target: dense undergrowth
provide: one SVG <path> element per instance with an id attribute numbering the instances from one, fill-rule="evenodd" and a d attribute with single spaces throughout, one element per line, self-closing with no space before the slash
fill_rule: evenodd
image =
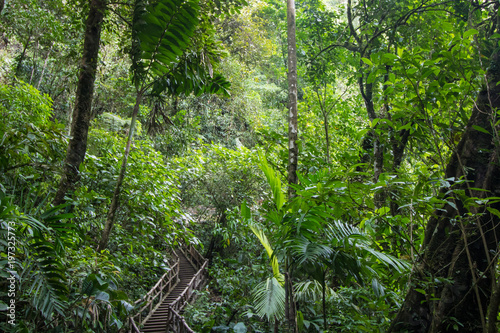
<path id="1" fill-rule="evenodd" d="M 169 251 L 182 244 L 193 243 L 209 261 L 209 282 L 183 314 L 195 332 L 289 332 L 292 321 L 300 332 L 386 332 L 409 289 L 426 296 L 426 303 L 440 300 L 429 291 L 453 284 L 451 280 L 424 274 L 417 283 L 410 268 L 423 257 L 424 232 L 428 221 L 455 204 L 455 199 L 466 198 L 473 209 L 485 202 L 452 187 L 467 183 L 464 179 L 444 178 L 446 164 L 461 138 L 486 72 L 486 57 L 496 48 L 498 7 L 493 0 L 477 7 L 471 1 L 385 1 L 365 7 L 362 1 L 297 0 L 299 132 L 298 185 L 293 185 L 296 196 L 287 198 L 288 130 L 285 5 L 283 1 L 197 1 L 157 0 L 108 4 L 103 25 L 85 160 L 79 167 L 75 190 L 66 194 L 65 204 L 54 207 L 52 203 L 62 177 L 71 130 L 82 45 L 85 21 L 92 2 L 13 0 L 0 9 L 0 323 L 0 331 L 39 332 L 125 332 L 129 315 L 136 313 L 134 302 L 146 293 L 169 268 Z M 113 228 L 105 249 L 97 250 L 116 188 L 136 104 L 137 120 Z M 169 22 L 163 6 L 186 6 L 174 25 L 174 33 L 158 34 L 157 25 Z M 450 317 L 449 329 L 460 330 L 461 318 Z M 291 291 L 295 314 L 285 314 Z M 468 218 L 475 215 L 472 210 L 462 214 Z M 492 134 L 480 126 L 478 132 Z"/>

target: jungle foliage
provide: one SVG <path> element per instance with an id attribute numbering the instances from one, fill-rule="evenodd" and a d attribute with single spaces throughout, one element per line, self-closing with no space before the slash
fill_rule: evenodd
<path id="1" fill-rule="evenodd" d="M 293 144 L 298 150 L 295 180 L 290 182 L 288 73 L 287 2 L 275 0 L 130 0 L 122 1 L 6 0 L 0 2 L 0 320 L 1 332 L 125 332 L 129 317 L 137 311 L 134 304 L 170 267 L 170 249 L 192 243 L 210 260 L 209 283 L 183 315 L 195 332 L 498 332 L 500 285 L 498 262 L 500 227 L 500 55 L 500 2 L 459 0 L 289 0 L 295 7 L 297 125 L 298 132 Z M 76 140 L 78 154 L 69 159 Z"/>

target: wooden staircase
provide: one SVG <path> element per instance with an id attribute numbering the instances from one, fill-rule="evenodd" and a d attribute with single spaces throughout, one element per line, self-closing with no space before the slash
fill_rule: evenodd
<path id="1" fill-rule="evenodd" d="M 187 287 L 197 271 L 195 269 L 182 252 L 178 251 L 177 254 L 179 258 L 179 271 L 178 275 L 179 281 L 166 297 L 162 303 L 145 323 L 142 332 L 148 332 L 155 333 L 166 332 L 167 326 L 166 318 L 167 318 L 172 305 Z"/>
<path id="2" fill-rule="evenodd" d="M 183 249 L 175 251 L 174 255 L 177 259 L 170 272 L 165 274 L 150 291 L 142 298 L 136 302 L 136 305 L 141 304 L 143 305 L 137 314 L 129 318 L 130 329 L 129 333 L 161 333 L 170 332 L 181 333 L 185 332 L 189 333 L 194 332 L 189 328 L 181 314 L 185 305 L 191 300 L 195 289 L 199 288 L 205 283 L 207 262 L 192 246 L 185 250 Z"/>

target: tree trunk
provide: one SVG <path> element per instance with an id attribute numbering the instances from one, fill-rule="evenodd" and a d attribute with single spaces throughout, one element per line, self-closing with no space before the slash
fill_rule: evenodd
<path id="1" fill-rule="evenodd" d="M 327 316 L 326 297 L 326 269 L 323 273 L 322 288 L 322 303 L 324 330 L 326 333 L 328 329 L 327 324 Z"/>
<path id="2" fill-rule="evenodd" d="M 58 205 L 64 202 L 65 194 L 73 192 L 79 177 L 79 168 L 84 159 L 86 151 L 88 131 L 90 123 L 91 108 L 94 89 L 94 85 L 98 61 L 98 54 L 100 46 L 101 31 L 106 4 L 106 0 L 92 0 L 86 24 L 82 60 L 80 66 L 80 74 L 77 87 L 75 105 L 71 128 L 71 136 L 68 147 L 61 180 L 53 202 L 54 205 Z"/>
<path id="3" fill-rule="evenodd" d="M 326 159 L 328 166 L 331 162 L 330 152 L 329 145 L 330 147 L 329 130 L 328 117 L 328 113 L 324 112 L 323 114 L 324 122 L 325 137 L 326 151 Z"/>
<path id="4" fill-rule="evenodd" d="M 289 91 L 288 106 L 289 110 L 288 119 L 289 150 L 288 173 L 288 196 L 292 198 L 295 194 L 295 190 L 290 185 L 298 183 L 297 171 L 298 159 L 298 148 L 297 144 L 298 132 L 298 118 L 297 83 L 297 68 L 296 45 L 295 22 L 295 4 L 294 0 L 287 0 L 287 20 L 288 62 L 288 83 Z"/>
<path id="5" fill-rule="evenodd" d="M 289 266 L 287 264 L 285 275 L 284 273 L 285 279 L 285 316 L 287 321 L 288 327 L 288 332 L 294 333 L 298 333 L 297 317 L 295 299 L 294 300 L 293 286 L 291 274 L 288 270 Z"/>
<path id="6" fill-rule="evenodd" d="M 324 89 L 325 95 L 325 97 L 322 101 L 322 98 L 317 89 L 316 92 L 317 98 L 320 106 L 321 112 L 323 118 L 325 135 L 326 153 L 326 161 L 328 165 L 329 165 L 331 161 L 330 154 L 329 145 L 330 147 L 329 132 L 328 116 L 330 110 L 327 110 L 326 105 L 326 85 Z"/>
<path id="7" fill-rule="evenodd" d="M 488 333 L 498 333 L 497 324 L 497 319 L 499 311 L 500 301 L 500 281 L 498 281 L 492 293 L 491 299 L 488 311 Z"/>
<path id="8" fill-rule="evenodd" d="M 119 205 L 119 198 L 121 190 L 121 186 L 123 182 L 125 176 L 128 158 L 130 153 L 130 149 L 133 138 L 137 116 L 139 111 L 140 105 L 142 98 L 143 92 L 141 91 L 137 93 L 136 101 L 130 125 L 129 133 L 127 142 L 123 157 L 122 163 L 119 175 L 116 183 L 112 200 L 110 207 L 108 211 L 106 222 L 104 227 L 99 245 L 97 250 L 102 250 L 106 248 L 108 243 L 111 230 L 114 224 L 115 219 L 117 210 Z"/>
<path id="9" fill-rule="evenodd" d="M 15 74 L 16 72 L 16 76 L 19 76 L 21 71 L 22 63 L 25 57 L 27 49 L 31 41 L 32 33 L 30 29 L 30 31 L 27 40 L 23 48 L 23 50 L 20 56 L 17 64 Z"/>
<path id="10" fill-rule="evenodd" d="M 382 147 L 379 134 L 377 134 L 375 130 L 376 126 L 374 128 L 371 132 L 372 141 L 371 143 L 373 150 L 373 182 L 376 183 L 378 182 L 379 178 L 383 171 L 384 155 L 383 147 Z M 360 91 L 362 95 L 365 105 L 369 119 L 372 122 L 379 117 L 378 116 L 375 111 L 375 108 L 373 100 L 373 83 L 364 83 L 364 78 L 363 76 L 359 78 L 359 82 Z M 380 190 L 374 194 L 374 203 L 376 208 L 384 207 L 385 201 L 385 194 L 383 190 Z"/>
<path id="11" fill-rule="evenodd" d="M 446 169 L 445 178 L 463 179 L 467 182 L 458 182 L 450 188 L 445 189 L 441 192 L 447 203 L 443 208 L 437 211 L 427 224 L 423 248 L 423 256 L 415 268 L 411 286 L 403 305 L 388 332 L 456 332 L 455 327 L 461 332 L 486 332 L 486 312 L 490 303 L 495 277 L 494 273 L 495 263 L 491 257 L 498 251 L 498 244 L 500 237 L 499 216 L 500 202 L 484 203 L 488 197 L 500 196 L 500 153 L 498 132 L 499 128 L 497 111 L 500 106 L 500 66 L 500 60 L 498 52 L 492 56 L 492 63 L 487 73 L 487 86 L 480 92 L 466 129 Z"/>
<path id="12" fill-rule="evenodd" d="M 48 51 L 45 58 L 44 63 L 42 70 L 37 86 L 37 90 L 39 90 L 44 76 L 45 71 L 47 67 L 49 56 L 52 50 L 53 46 L 52 44 Z"/>

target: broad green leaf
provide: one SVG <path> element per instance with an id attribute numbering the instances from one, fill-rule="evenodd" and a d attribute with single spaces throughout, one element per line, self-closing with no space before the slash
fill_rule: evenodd
<path id="1" fill-rule="evenodd" d="M 467 31 L 466 31 L 463 36 L 465 38 L 467 38 L 471 36 L 479 33 L 479 31 L 475 29 L 471 29 Z"/>
<path id="2" fill-rule="evenodd" d="M 373 64 L 371 60 L 367 58 L 364 57 L 360 59 L 366 64 L 370 66 L 373 66 Z"/>
<path id="3" fill-rule="evenodd" d="M 241 205 L 241 214 L 244 219 L 249 220 L 251 219 L 251 212 L 246 203 L 246 201 L 243 201 Z"/>

